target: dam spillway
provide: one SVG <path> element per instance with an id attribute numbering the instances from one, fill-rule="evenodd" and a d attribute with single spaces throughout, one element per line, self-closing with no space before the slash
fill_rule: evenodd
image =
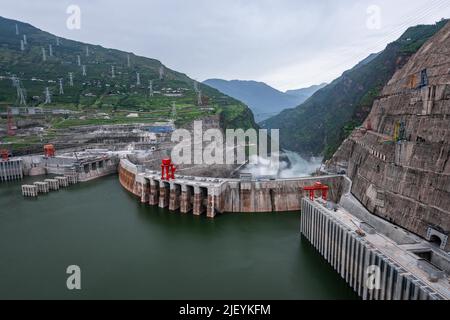
<path id="1" fill-rule="evenodd" d="M 330 197 L 335 203 L 339 200 L 348 183 L 344 177 L 338 175 L 332 176 L 256 181 L 246 181 L 238 179 L 223 179 L 181 176 L 174 180 L 168 181 L 163 180 L 158 172 L 145 170 L 142 166 L 136 165 L 126 159 L 121 159 L 119 166 L 119 181 L 124 188 L 141 199 L 142 203 L 184 213 L 192 212 L 195 216 L 205 214 L 208 218 L 213 218 L 220 213 L 254 213 L 300 211 L 303 194 L 303 188 L 319 181 L 331 187 Z"/>

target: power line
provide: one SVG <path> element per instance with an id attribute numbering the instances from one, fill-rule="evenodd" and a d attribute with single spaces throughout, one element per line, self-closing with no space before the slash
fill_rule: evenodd
<path id="1" fill-rule="evenodd" d="M 404 29 L 415 25 L 425 18 L 431 15 L 433 12 L 441 9 L 447 7 L 450 1 L 448 0 L 437 0 L 432 4 L 423 6 L 423 10 L 419 9 L 420 14 L 412 16 L 413 15 L 406 16 L 402 23 L 386 34 L 381 40 L 361 49 L 357 53 L 346 59 L 338 64 L 327 67 L 328 70 L 334 70 L 339 68 L 343 65 L 350 63 L 358 59 L 360 61 L 366 57 L 368 51 L 373 52 L 378 49 L 379 46 L 386 43 L 386 40 L 392 36 L 396 36 L 397 38 L 401 35 L 398 33 L 404 33 Z M 316 74 L 312 76 L 311 75 L 310 79 L 316 79 L 322 74 Z M 350 49 L 340 53 L 345 56 L 345 53 L 350 51 Z"/>

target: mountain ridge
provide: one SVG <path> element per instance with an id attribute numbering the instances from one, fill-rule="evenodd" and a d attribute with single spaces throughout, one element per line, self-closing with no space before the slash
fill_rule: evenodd
<path id="1" fill-rule="evenodd" d="M 409 28 L 399 39 L 391 43 L 380 53 L 370 55 L 351 69 L 346 71 L 338 78 L 317 92 L 305 102 L 293 109 L 285 110 L 278 115 L 262 122 L 261 126 L 268 129 L 280 129 L 280 140 L 283 148 L 297 152 L 305 156 L 324 156 L 326 160 L 331 157 L 347 136 L 357 127 L 361 125 L 368 115 L 375 99 L 392 76 L 399 69 L 417 52 L 424 43 L 444 26 L 448 20 L 443 20 L 433 25 L 421 25 Z"/>
<path id="2" fill-rule="evenodd" d="M 321 87 L 319 86 L 313 86 L 303 89 L 293 90 L 291 95 L 290 93 L 280 91 L 263 82 L 251 80 L 226 80 L 214 78 L 203 81 L 203 83 L 215 88 L 220 91 L 245 103 L 252 109 L 258 122 L 266 119 L 270 116 L 278 113 L 285 109 L 292 108 L 305 101 L 316 91 Z"/>
<path id="3" fill-rule="evenodd" d="M 61 108 L 73 111 L 86 113 L 99 111 L 108 112 L 112 118 L 122 111 L 117 121 L 124 121 L 125 112 L 133 111 L 142 112 L 141 121 L 170 119 L 175 103 L 177 120 L 181 124 L 210 115 L 219 115 L 226 118 L 226 123 L 232 125 L 235 120 L 246 127 L 256 127 L 252 113 L 245 104 L 201 83 L 197 83 L 185 74 L 168 68 L 159 60 L 136 55 L 130 52 L 119 50 L 59 37 L 35 27 L 28 23 L 6 18 L 0 16 L 0 111 L 5 112 L 7 106 L 39 107 L 45 109 Z M 25 104 L 18 99 L 18 87 L 11 84 L 13 79 L 18 80 L 24 94 Z M 51 103 L 46 103 L 45 91 L 48 86 L 51 97 Z M 64 93 L 60 93 L 59 79 L 62 79 Z M 83 124 L 80 119 L 73 119 L 72 123 Z M 247 120 L 238 119 L 242 114 Z M 153 87 L 150 95 L 150 81 Z M 224 113 L 225 108 L 233 109 Z M 102 124 L 109 121 L 97 121 Z M 18 25 L 19 34 L 15 33 Z"/>

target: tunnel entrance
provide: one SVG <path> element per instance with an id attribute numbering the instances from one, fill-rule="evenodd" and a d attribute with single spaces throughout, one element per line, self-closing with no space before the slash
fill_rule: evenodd
<path id="1" fill-rule="evenodd" d="M 442 239 L 436 235 L 432 235 L 430 239 L 430 243 L 435 246 L 440 248 L 442 245 Z"/>

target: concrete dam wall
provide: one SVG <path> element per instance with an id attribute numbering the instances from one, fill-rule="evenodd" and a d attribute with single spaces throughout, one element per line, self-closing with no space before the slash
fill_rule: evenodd
<path id="1" fill-rule="evenodd" d="M 386 237 L 375 232 L 370 232 L 361 237 L 356 226 L 362 222 L 342 210 L 336 212 L 328 210 L 318 202 L 314 202 L 307 199 L 302 199 L 301 232 L 324 258 L 359 296 L 365 300 L 445 300 L 450 298 L 450 291 L 445 279 L 437 279 L 435 267 L 414 254 L 414 246 L 410 245 L 403 248 Z M 370 276 L 376 275 L 378 279 L 372 283 Z M 421 251 L 420 244 L 415 250 Z"/>
<path id="2" fill-rule="evenodd" d="M 347 192 L 349 188 L 348 181 L 342 176 L 311 177 L 305 178 L 259 181 L 242 181 L 238 179 L 222 179 L 178 176 L 176 180 L 170 181 L 162 181 L 159 173 L 147 171 L 125 159 L 122 159 L 119 166 L 119 179 L 122 186 L 130 192 L 140 198 L 142 202 L 168 209 L 172 211 L 179 211 L 183 213 L 193 212 L 194 216 L 206 213 L 209 218 L 214 218 L 217 213 L 252 213 L 300 211 L 302 198 L 306 195 L 302 189 L 318 181 L 330 187 L 330 199 L 337 203 L 343 193 Z"/>

